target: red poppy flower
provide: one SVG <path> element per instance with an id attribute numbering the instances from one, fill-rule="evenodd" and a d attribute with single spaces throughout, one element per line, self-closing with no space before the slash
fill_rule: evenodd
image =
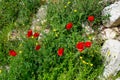
<path id="1" fill-rule="evenodd" d="M 28 29 L 27 36 L 28 38 L 32 36 L 33 33 L 31 29 L 29 31 Z"/>
<path id="2" fill-rule="evenodd" d="M 66 24 L 66 29 L 69 30 L 72 28 L 73 24 L 71 21 L 70 23 Z"/>
<path id="3" fill-rule="evenodd" d="M 36 45 L 35 50 L 39 50 L 41 47 L 40 45 Z"/>
<path id="4" fill-rule="evenodd" d="M 88 16 L 88 21 L 93 22 L 94 20 L 94 16 Z"/>
<path id="5" fill-rule="evenodd" d="M 78 42 L 76 46 L 76 47 L 81 53 L 84 49 L 84 42 Z"/>
<path id="6" fill-rule="evenodd" d="M 17 54 L 14 50 L 10 50 L 9 52 L 10 56 L 16 56 Z"/>
<path id="7" fill-rule="evenodd" d="M 89 47 L 87 48 L 91 47 L 92 43 L 90 41 L 86 41 L 88 42 L 85 42 L 85 47 Z"/>
<path id="8" fill-rule="evenodd" d="M 64 52 L 64 48 L 59 48 L 57 54 L 58 52 L 58 56 L 62 56 Z"/>
<path id="9" fill-rule="evenodd" d="M 33 38 L 37 38 L 39 35 L 39 34 L 37 31 L 36 34 L 35 32 L 33 36 L 35 37 Z"/>

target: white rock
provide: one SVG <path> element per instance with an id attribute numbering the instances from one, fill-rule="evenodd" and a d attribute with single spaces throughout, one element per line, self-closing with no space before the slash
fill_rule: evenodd
<path id="1" fill-rule="evenodd" d="M 109 20 L 104 20 L 103 22 L 104 26 L 109 27 L 117 26 L 120 25 L 120 1 L 116 2 L 115 3 L 110 5 L 110 6 L 105 7 L 102 12 L 103 17 L 104 16 L 109 14 L 110 16 Z"/>
<path id="2" fill-rule="evenodd" d="M 89 26 L 88 22 L 84 22 L 86 23 L 82 23 L 82 26 L 86 33 L 86 34 L 90 34 L 95 32 L 94 31 L 91 26 Z"/>
<path id="3" fill-rule="evenodd" d="M 108 29 L 103 29 L 105 30 L 101 31 L 99 35 L 98 35 L 100 39 L 104 40 L 109 39 L 114 39 L 118 33 L 117 34 L 118 29 L 116 28 L 111 28 L 113 29 L 109 28 L 106 28 Z"/>
<path id="4" fill-rule="evenodd" d="M 105 61 L 104 66 L 105 66 L 104 70 L 103 75 L 105 78 L 109 77 L 111 75 L 116 75 L 117 73 L 120 69 L 120 42 L 116 40 L 110 39 L 111 40 L 106 40 L 102 48 L 101 52 L 102 56 L 106 57 L 105 58 Z"/>
<path id="5" fill-rule="evenodd" d="M 120 80 L 120 78 L 115 79 L 118 80 Z"/>

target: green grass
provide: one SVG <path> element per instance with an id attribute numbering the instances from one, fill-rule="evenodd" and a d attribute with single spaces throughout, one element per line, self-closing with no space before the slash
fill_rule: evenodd
<path id="1" fill-rule="evenodd" d="M 11 24 L 12 23 L 16 24 L 15 25 L 14 27 L 20 27 L 20 28 L 24 26 L 24 27 L 29 24 L 30 24 L 31 20 L 31 16 L 32 18 L 35 12 L 36 14 L 37 9 L 40 5 L 40 0 L 11 0 L 13 1 L 9 0 L 2 0 L 0 3 L 0 19 L 1 17 L 0 22 L 0 30 L 1 30 L 5 27 Z"/>

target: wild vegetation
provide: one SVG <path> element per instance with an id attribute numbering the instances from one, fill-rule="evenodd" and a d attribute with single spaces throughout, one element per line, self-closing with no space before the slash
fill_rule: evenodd
<path id="1" fill-rule="evenodd" d="M 47 20 L 46 25 L 48 24 L 50 25 L 49 30 L 50 30 L 49 34 L 46 34 L 42 31 L 40 32 L 42 33 L 36 32 L 29 28 L 32 22 L 32 17 L 33 17 L 40 6 L 40 0 L 17 0 L 13 1 L 9 0 L 5 1 L 6 0 L 0 2 L 0 30 L 0 41 L 0 58 L 0 80 L 98 80 L 98 76 L 102 73 L 104 67 L 103 66 L 103 62 L 102 57 L 100 53 L 101 45 L 99 41 L 100 40 L 93 39 L 93 38 L 98 30 L 99 26 L 102 24 L 102 20 L 106 17 L 101 16 L 101 12 L 103 8 L 99 2 L 101 0 L 62 0 L 58 3 L 54 3 L 50 1 L 47 5 L 48 9 L 47 10 L 47 14 L 46 18 Z M 26 32 L 21 35 L 21 39 L 12 40 L 8 39 L 8 34 L 12 29 L 23 30 Z M 87 34 L 84 27 L 82 27 L 82 24 L 86 23 L 87 22 L 90 27 L 95 30 L 95 32 L 91 34 Z M 41 33 L 43 34 L 44 34 L 43 38 L 39 40 L 38 38 Z"/>

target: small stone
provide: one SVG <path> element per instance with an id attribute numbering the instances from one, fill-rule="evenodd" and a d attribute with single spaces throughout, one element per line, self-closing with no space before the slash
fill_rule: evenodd
<path id="1" fill-rule="evenodd" d="M 83 27 L 87 35 L 88 34 L 94 33 L 94 31 L 91 26 L 88 25 L 88 22 L 84 22 L 86 23 L 82 23 L 82 27 Z"/>
<path id="2" fill-rule="evenodd" d="M 99 35 L 98 35 L 100 39 L 105 40 L 110 39 L 114 39 L 118 33 L 118 29 L 116 27 L 114 28 L 107 28 L 101 31 Z"/>
<path id="3" fill-rule="evenodd" d="M 38 22 L 41 20 L 37 19 Z"/>
<path id="4" fill-rule="evenodd" d="M 45 29 L 44 31 L 45 33 L 49 33 L 50 30 L 49 29 Z"/>
<path id="5" fill-rule="evenodd" d="M 41 29 L 41 27 L 39 26 L 35 26 L 35 31 L 40 31 Z"/>
<path id="6" fill-rule="evenodd" d="M 13 30 L 9 32 L 8 35 L 8 40 L 12 41 L 16 40 L 20 40 L 20 31 L 16 30 Z"/>

